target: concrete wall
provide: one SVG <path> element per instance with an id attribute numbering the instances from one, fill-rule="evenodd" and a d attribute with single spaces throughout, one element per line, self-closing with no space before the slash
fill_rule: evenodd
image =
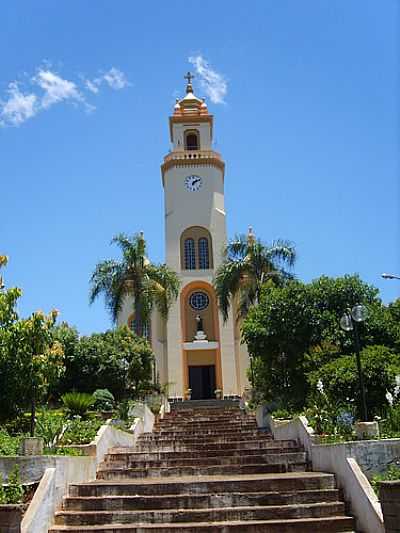
<path id="1" fill-rule="evenodd" d="M 52 456 L 45 455 L 41 456 L 14 456 L 0 457 L 0 474 L 5 480 L 17 463 L 20 469 L 20 475 L 22 483 L 26 484 L 39 482 L 47 469 L 52 468 L 56 469 L 57 473 L 57 486 L 63 486 L 69 483 L 83 481 L 89 479 L 94 479 L 96 474 L 96 458 L 89 456 Z"/>
<path id="2" fill-rule="evenodd" d="M 269 427 L 273 434 L 275 439 L 280 440 L 288 439 L 297 441 L 304 446 L 314 471 L 328 472 L 335 474 L 338 486 L 343 489 L 345 498 L 350 503 L 351 509 L 357 521 L 357 527 L 365 533 L 384 533 L 384 529 L 382 511 L 378 499 L 362 469 L 364 465 L 368 470 L 369 475 L 385 468 L 384 464 L 388 464 L 394 460 L 399 450 L 400 440 L 392 439 L 387 442 L 383 441 L 372 441 L 352 442 L 340 444 L 322 445 L 317 443 L 318 439 L 305 417 L 301 416 L 288 421 L 279 421 L 265 413 L 264 409 L 260 408 L 256 416 L 259 427 Z"/>
<path id="3" fill-rule="evenodd" d="M 56 468 L 47 468 L 29 506 L 28 510 L 25 514 L 21 523 L 21 533 L 34 533 L 43 531 L 46 532 L 51 525 L 55 509 L 55 503 L 57 499 L 56 494 Z"/>
<path id="4" fill-rule="evenodd" d="M 108 450 L 113 447 L 134 446 L 139 435 L 145 431 L 152 431 L 154 423 L 154 415 L 146 405 L 142 405 L 140 414 L 131 429 L 131 433 L 119 430 L 111 425 L 102 425 L 94 441 L 87 446 L 87 456 L 34 456 L 0 457 L 0 474 L 5 479 L 17 463 L 20 467 L 21 479 L 23 483 L 30 483 L 40 481 L 39 486 L 30 504 L 23 521 L 22 533 L 46 533 L 53 520 L 55 512 L 60 505 L 71 483 L 87 482 L 95 479 L 97 466 L 103 459 Z"/>
<path id="5" fill-rule="evenodd" d="M 385 481 L 380 483 L 380 493 L 385 525 L 385 529 L 386 533 L 400 533 L 400 481 Z"/>
<path id="6" fill-rule="evenodd" d="M 313 460 L 318 461 L 320 456 L 324 456 L 329 455 L 333 457 L 342 454 L 347 457 L 351 457 L 355 459 L 367 478 L 371 479 L 375 474 L 384 472 L 390 464 L 397 464 L 400 460 L 400 439 L 384 439 L 380 440 L 375 440 L 357 441 L 339 444 L 313 446 Z"/>

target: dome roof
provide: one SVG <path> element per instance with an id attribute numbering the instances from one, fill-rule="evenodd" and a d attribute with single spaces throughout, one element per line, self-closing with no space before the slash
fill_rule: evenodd
<path id="1" fill-rule="evenodd" d="M 185 77 L 188 81 L 186 88 L 186 95 L 181 99 L 177 99 L 176 103 L 174 107 L 174 115 L 182 116 L 195 114 L 200 115 L 208 115 L 207 105 L 204 98 L 201 99 L 196 96 L 193 91 L 192 80 L 194 76 L 190 73 L 189 71 Z"/>

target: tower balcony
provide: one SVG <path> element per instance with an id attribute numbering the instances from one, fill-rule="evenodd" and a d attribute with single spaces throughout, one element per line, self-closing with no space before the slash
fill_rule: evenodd
<path id="1" fill-rule="evenodd" d="M 179 166 L 186 167 L 197 166 L 201 165 L 208 166 L 215 166 L 220 169 L 224 174 L 225 164 L 220 154 L 213 150 L 174 150 L 164 157 L 164 161 L 161 167 L 162 176 L 164 181 L 164 174 L 168 169 Z"/>

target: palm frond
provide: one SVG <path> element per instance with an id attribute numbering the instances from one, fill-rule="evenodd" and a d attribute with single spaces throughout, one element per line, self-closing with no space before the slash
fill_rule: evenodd
<path id="1" fill-rule="evenodd" d="M 153 307 L 157 305 L 165 317 L 173 300 L 177 298 L 179 291 L 179 281 L 175 273 L 165 265 L 152 265 L 146 257 L 146 242 L 142 233 L 138 233 L 131 236 L 121 233 L 114 236 L 111 242 L 117 244 L 121 250 L 123 256 L 121 262 L 110 260 L 101 262 L 97 265 L 90 279 L 90 290 L 89 299 L 91 304 L 101 294 L 103 294 L 106 306 L 114 323 L 117 319 L 127 297 L 132 297 L 134 311 L 139 329 L 138 334 L 142 335 L 143 325 L 149 321 Z"/>
<path id="2" fill-rule="evenodd" d="M 231 304 L 231 298 L 238 290 L 243 277 L 248 272 L 248 263 L 244 260 L 236 260 L 238 261 L 226 260 L 219 268 L 216 273 L 214 280 L 214 286 L 218 301 L 218 303 L 225 322 L 227 320 Z"/>
<path id="3" fill-rule="evenodd" d="M 242 234 L 238 234 L 227 244 L 225 252 L 226 257 L 231 260 L 240 260 L 245 258 L 248 252 L 248 243 L 246 235 Z"/>
<path id="4" fill-rule="evenodd" d="M 170 269 L 167 265 L 152 265 L 148 270 L 149 276 L 153 283 L 153 291 L 155 304 L 163 317 L 167 317 L 169 308 L 179 295 L 180 281 L 175 272 Z"/>
<path id="5" fill-rule="evenodd" d="M 266 248 L 267 256 L 274 262 L 278 261 L 282 265 L 286 265 L 292 267 L 296 260 L 296 252 L 294 244 L 292 242 L 285 240 L 279 239 L 272 242 L 272 245 Z"/>
<path id="6" fill-rule="evenodd" d="M 114 275 L 116 270 L 118 266 L 117 262 L 113 260 L 106 260 L 97 264 L 97 265 L 90 279 L 90 285 L 89 300 L 91 305 L 97 297 L 103 292 L 109 291 L 112 285 Z"/>

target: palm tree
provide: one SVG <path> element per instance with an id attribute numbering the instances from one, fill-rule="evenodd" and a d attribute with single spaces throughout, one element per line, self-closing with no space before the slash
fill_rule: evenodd
<path id="1" fill-rule="evenodd" d="M 180 282 L 176 274 L 164 264 L 158 265 L 151 263 L 146 256 L 146 242 L 142 232 L 129 237 L 124 234 L 117 234 L 110 243 L 116 243 L 122 252 L 122 261 L 106 260 L 98 263 L 91 277 L 90 284 L 90 304 L 102 293 L 106 304 L 114 324 L 127 297 L 131 297 L 133 301 L 133 309 L 135 316 L 134 326 L 136 335 L 143 336 L 144 328 L 148 324 L 152 310 L 156 305 L 162 316 L 166 317 L 170 306 L 177 297 L 179 293 Z"/>
<path id="2" fill-rule="evenodd" d="M 4 255 L 0 255 L 0 268 L 1 268 L 7 265 L 8 261 L 8 257 Z M 0 276 L 0 289 L 2 289 L 4 288 L 4 284 L 2 276 Z"/>
<path id="3" fill-rule="evenodd" d="M 238 319 L 243 318 L 247 313 L 251 304 L 258 304 L 263 284 L 269 280 L 277 285 L 294 276 L 285 269 L 293 266 L 296 258 L 296 253 L 293 244 L 284 240 L 276 240 L 269 246 L 256 239 L 251 227 L 247 235 L 237 235 L 233 241 L 228 243 L 224 251 L 224 261 L 218 269 L 214 281 L 214 286 L 224 321 L 227 320 L 232 299 L 238 303 Z"/>

